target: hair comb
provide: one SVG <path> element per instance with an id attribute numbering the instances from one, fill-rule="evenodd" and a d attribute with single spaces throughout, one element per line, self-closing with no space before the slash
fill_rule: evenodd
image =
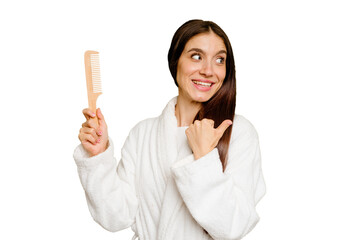
<path id="1" fill-rule="evenodd" d="M 88 104 L 90 109 L 95 113 L 96 113 L 96 103 L 98 96 L 102 94 L 101 82 L 100 69 L 99 56 L 99 52 L 89 50 L 85 52 L 84 56 L 85 62 L 86 80 L 87 84 Z M 95 120 L 98 127 L 98 119 L 96 115 Z"/>

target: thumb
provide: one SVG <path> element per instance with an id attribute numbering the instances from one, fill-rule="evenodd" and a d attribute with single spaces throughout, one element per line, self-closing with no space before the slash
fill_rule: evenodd
<path id="1" fill-rule="evenodd" d="M 104 127 L 106 124 L 105 125 L 105 120 L 100 108 L 99 107 L 96 111 L 96 112 L 99 122 L 100 127 Z"/>
<path id="2" fill-rule="evenodd" d="M 221 138 L 224 133 L 229 126 L 232 125 L 232 121 L 228 119 L 227 119 L 223 121 L 216 129 L 220 137 Z"/>

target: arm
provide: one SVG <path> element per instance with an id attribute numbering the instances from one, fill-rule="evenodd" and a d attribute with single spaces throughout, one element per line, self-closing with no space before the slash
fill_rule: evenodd
<path id="1" fill-rule="evenodd" d="M 180 193 L 185 203 L 195 220 L 215 239 L 240 239 L 248 233 L 256 224 L 259 220 L 255 207 L 257 203 L 265 193 L 265 185 L 261 170 L 261 165 L 259 143 L 257 134 L 253 126 L 245 119 L 235 120 L 234 123 L 237 132 L 232 136 L 232 140 L 230 144 L 228 162 L 225 172 L 222 172 L 222 167 L 217 148 L 215 148 L 207 154 L 197 160 L 191 155 L 175 163 L 172 167 L 173 175 Z"/>
<path id="2" fill-rule="evenodd" d="M 106 151 L 90 158 L 81 144 L 74 150 L 74 158 L 77 165 L 80 179 L 85 192 L 88 205 L 91 214 L 95 221 L 107 230 L 114 232 L 129 227 L 135 221 L 135 217 L 138 206 L 138 202 L 134 186 L 134 165 L 135 153 L 133 149 L 132 135 L 129 135 L 121 151 L 121 160 L 118 165 L 113 155 L 114 148 L 111 139 L 109 139 L 109 145 Z"/>

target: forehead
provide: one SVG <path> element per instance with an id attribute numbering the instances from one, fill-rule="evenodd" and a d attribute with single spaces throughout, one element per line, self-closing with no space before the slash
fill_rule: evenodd
<path id="1" fill-rule="evenodd" d="M 208 51 L 216 51 L 225 50 L 226 52 L 226 47 L 222 38 L 217 35 L 213 32 L 208 32 L 206 33 L 201 33 L 194 36 L 186 43 L 185 48 L 187 51 L 192 48 L 200 48 L 201 50 Z"/>

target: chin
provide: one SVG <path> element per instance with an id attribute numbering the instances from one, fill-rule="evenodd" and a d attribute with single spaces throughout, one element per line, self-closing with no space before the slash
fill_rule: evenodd
<path id="1" fill-rule="evenodd" d="M 206 94 L 198 94 L 192 97 L 194 98 L 192 98 L 194 101 L 202 103 L 202 102 L 206 102 L 214 95 Z"/>

